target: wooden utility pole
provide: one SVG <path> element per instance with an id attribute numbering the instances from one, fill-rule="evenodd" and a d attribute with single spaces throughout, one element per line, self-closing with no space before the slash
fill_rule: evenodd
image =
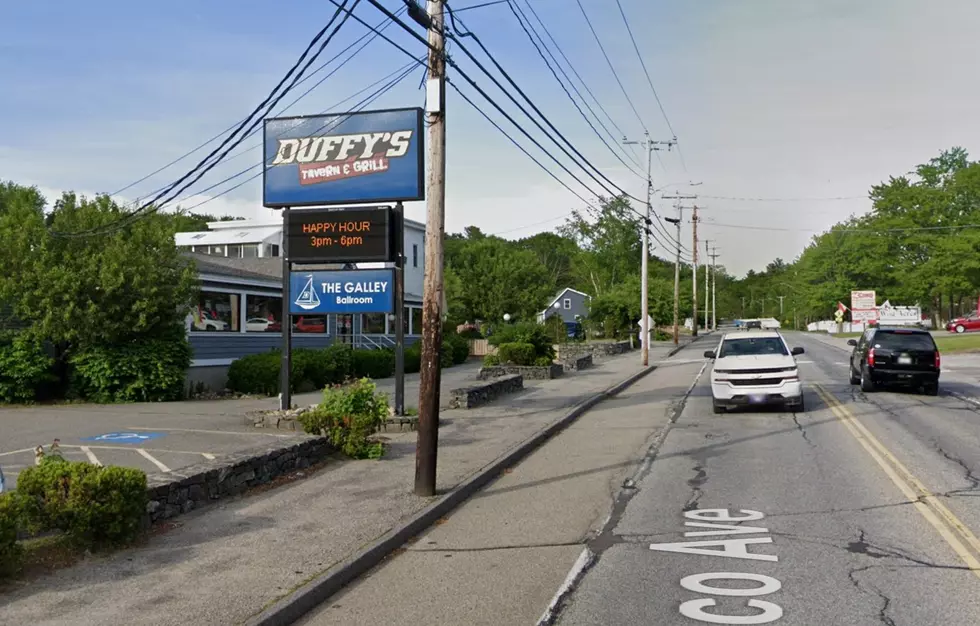
<path id="1" fill-rule="evenodd" d="M 705 240 L 705 277 L 704 322 L 704 327 L 706 330 L 710 328 L 709 323 L 709 308 L 708 304 L 709 300 L 709 282 L 710 278 L 709 273 L 710 264 L 706 261 L 710 254 L 709 251 L 709 243 L 713 240 Z"/>
<path id="2" fill-rule="evenodd" d="M 698 206 L 694 205 L 692 213 L 692 232 L 693 236 L 692 257 L 692 301 L 693 305 L 692 320 L 692 336 L 697 337 L 698 333 L 698 296 L 697 283 L 698 261 L 698 239 L 697 235 L 698 213 Z M 707 307 L 707 301 L 704 306 Z"/>
<path id="3" fill-rule="evenodd" d="M 426 122 L 428 133 L 429 170 L 426 189 L 427 201 L 422 338 L 419 401 L 419 415 L 415 477 L 415 494 L 428 498 L 436 494 L 436 477 L 441 374 L 440 358 L 442 339 L 443 268 L 444 264 L 443 251 L 445 211 L 445 150 L 446 138 L 445 115 L 445 77 L 444 0 L 428 0 L 427 11 L 431 24 L 428 30 L 428 83 L 426 109 Z"/>
<path id="4" fill-rule="evenodd" d="M 716 264 L 717 252 L 717 248 L 713 248 L 713 253 L 710 255 L 712 260 L 712 329 L 717 331 L 716 291 L 717 277 Z M 744 296 L 743 298 L 743 309 L 744 307 Z"/>
<path id="5" fill-rule="evenodd" d="M 680 258 L 681 246 L 680 242 L 681 234 L 682 210 L 689 207 L 681 206 L 679 202 L 675 205 L 678 213 L 678 218 L 664 218 L 669 222 L 675 224 L 677 231 L 675 239 L 676 251 L 675 270 L 674 293 L 673 341 L 675 345 L 679 345 L 679 300 Z M 682 195 L 678 194 L 673 196 L 662 195 L 662 199 L 675 199 L 679 201 L 683 199 L 696 199 L 698 195 Z M 696 324 L 696 320 L 692 325 Z"/>

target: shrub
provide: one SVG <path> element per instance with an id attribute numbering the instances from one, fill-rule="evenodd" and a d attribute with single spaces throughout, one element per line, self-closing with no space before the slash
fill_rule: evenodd
<path id="1" fill-rule="evenodd" d="M 439 355 L 440 361 L 440 369 L 450 368 L 455 364 L 454 359 L 454 353 L 452 347 L 444 339 L 440 349 Z"/>
<path id="2" fill-rule="evenodd" d="M 491 367 L 500 365 L 501 361 L 500 357 L 496 354 L 489 354 L 484 357 L 483 362 L 483 367 Z"/>
<path id="3" fill-rule="evenodd" d="M 41 344 L 32 340 L 24 333 L 7 333 L 0 336 L 0 401 L 8 403 L 19 402 L 31 402 L 35 400 L 41 387 L 56 380 L 53 371 L 54 360 L 46 354 Z"/>
<path id="4" fill-rule="evenodd" d="M 22 548 L 17 542 L 17 535 L 21 520 L 20 498 L 16 492 L 0 494 L 0 579 L 16 574 L 20 570 L 22 554 Z"/>
<path id="5" fill-rule="evenodd" d="M 535 345 L 528 343 L 518 343 L 506 343 L 498 345 L 498 354 L 501 362 L 522 366 L 529 366 L 534 364 L 536 357 L 537 359 Z"/>
<path id="6" fill-rule="evenodd" d="M 395 356 L 393 351 L 386 349 L 377 349 L 375 350 L 355 350 L 352 354 L 352 376 L 359 378 L 381 379 L 391 377 L 395 371 Z"/>
<path id="7" fill-rule="evenodd" d="M 445 336 L 443 348 L 444 350 L 448 347 L 452 355 L 453 364 L 460 364 L 464 363 L 468 360 L 470 351 L 469 340 L 454 332 L 451 332 Z"/>
<path id="8" fill-rule="evenodd" d="M 533 322 L 523 322 L 518 324 L 506 325 L 498 328 L 494 334 L 489 338 L 489 344 L 499 346 L 506 343 L 522 343 L 535 345 L 535 356 L 547 357 L 553 360 L 555 356 L 552 338 L 548 334 L 544 326 Z"/>
<path id="9" fill-rule="evenodd" d="M 421 342 L 418 342 L 404 349 L 404 367 L 406 373 L 416 373 L 420 372 L 421 366 Z"/>
<path id="10" fill-rule="evenodd" d="M 534 361 L 534 365 L 540 367 L 547 367 L 552 365 L 554 361 L 546 357 L 536 357 Z"/>
<path id="11" fill-rule="evenodd" d="M 136 538 L 140 531 L 145 510 L 147 482 L 144 472 L 133 468 L 101 467 L 83 462 L 70 462 L 58 457 L 46 457 L 40 465 L 26 469 L 19 477 L 16 493 L 22 497 L 22 514 L 27 528 L 33 532 L 61 530 L 77 545 L 92 547 L 123 544 Z"/>
<path id="12" fill-rule="evenodd" d="M 236 360 L 230 365 L 228 375 L 228 388 L 239 393 L 273 395 L 279 394 L 280 386 L 281 353 L 277 350 L 264 353 L 249 355 Z"/>
<path id="13" fill-rule="evenodd" d="M 299 420 L 308 434 L 325 434 L 334 446 L 351 458 L 380 458 L 384 451 L 383 443 L 369 440 L 388 416 L 389 408 L 387 396 L 382 393 L 375 393 L 376 385 L 366 378 L 342 388 L 330 388 L 325 390 L 323 402 L 314 410 L 300 415 Z"/>
<path id="14" fill-rule="evenodd" d="M 183 398 L 186 372 L 191 362 L 192 352 L 183 329 L 179 326 L 160 337 L 135 339 L 126 344 L 83 348 L 69 358 L 73 371 L 73 390 L 84 398 L 100 402 L 171 401 Z"/>
<path id="15" fill-rule="evenodd" d="M 466 328 L 457 334 L 462 338 L 468 340 L 478 340 L 484 338 L 481 332 L 474 328 Z"/>

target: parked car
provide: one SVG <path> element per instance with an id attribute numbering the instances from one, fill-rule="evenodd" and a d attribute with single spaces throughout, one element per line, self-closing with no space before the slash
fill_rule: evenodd
<path id="1" fill-rule="evenodd" d="M 795 356 L 804 353 L 804 349 L 799 347 L 790 349 L 781 334 L 775 331 L 761 331 L 752 333 L 736 332 L 724 335 L 716 350 L 704 352 L 704 357 L 715 360 L 710 376 L 711 382 L 713 413 L 720 414 L 731 408 L 759 405 L 781 405 L 795 412 L 805 412 L 805 407 L 802 386 Z"/>
<path id="2" fill-rule="evenodd" d="M 249 318 L 246 323 L 246 330 L 249 332 L 281 332 L 281 323 L 263 318 Z"/>
<path id="3" fill-rule="evenodd" d="M 950 332 L 963 333 L 969 331 L 973 331 L 980 330 L 980 314 L 973 312 L 965 316 L 954 319 L 947 323 L 945 329 Z"/>
<path id="4" fill-rule="evenodd" d="M 867 329 L 859 340 L 849 340 L 847 344 L 854 347 L 850 360 L 850 383 L 861 387 L 862 391 L 869 392 L 875 391 L 879 386 L 898 385 L 921 389 L 929 395 L 938 395 L 941 366 L 941 355 L 931 334 L 926 330 L 911 328 L 878 328 Z"/>
<path id="5" fill-rule="evenodd" d="M 293 325 L 294 332 L 305 333 L 324 333 L 326 329 L 326 323 L 324 318 L 313 318 L 299 317 Z"/>

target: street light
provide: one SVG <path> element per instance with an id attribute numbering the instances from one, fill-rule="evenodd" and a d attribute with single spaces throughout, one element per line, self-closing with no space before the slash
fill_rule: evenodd
<path id="1" fill-rule="evenodd" d="M 509 313 L 505 313 L 503 317 L 504 322 L 508 322 L 512 319 L 510 314 Z"/>

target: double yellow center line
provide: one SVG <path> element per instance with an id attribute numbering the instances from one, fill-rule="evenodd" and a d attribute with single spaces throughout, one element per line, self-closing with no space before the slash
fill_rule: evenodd
<path id="1" fill-rule="evenodd" d="M 919 513 L 933 526 L 973 573 L 980 579 L 980 541 L 975 534 L 891 453 L 854 415 L 848 408 L 819 384 L 813 384 L 814 389 L 835 415 L 910 501 Z"/>

